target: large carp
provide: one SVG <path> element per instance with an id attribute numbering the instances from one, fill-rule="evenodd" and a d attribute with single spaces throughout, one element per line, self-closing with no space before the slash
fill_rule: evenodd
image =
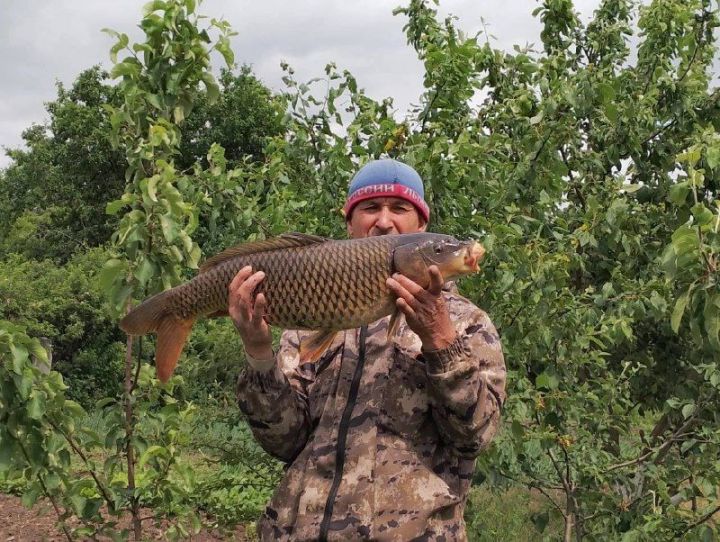
<path id="1" fill-rule="evenodd" d="M 429 285 L 428 266 L 437 265 L 445 281 L 478 271 L 478 263 L 484 253 L 483 247 L 475 241 L 462 242 L 448 235 L 425 233 L 381 236 L 347 240 L 333 240 L 311 235 L 291 233 L 276 238 L 243 244 L 229 249 L 207 260 L 201 267 L 198 275 L 189 282 L 148 298 L 120 320 L 120 327 L 131 336 L 157 332 L 156 363 L 158 377 L 165 382 L 172 374 L 192 326 L 199 316 L 228 316 L 228 286 L 239 270 L 248 265 L 266 275 L 255 293 L 264 292 L 267 302 L 265 318 L 268 324 L 287 329 L 317 330 L 300 344 L 300 357 L 303 362 L 317 360 L 329 346 L 338 331 L 363 326 L 393 313 L 387 336 L 392 336 L 399 320 L 394 297 L 385 280 L 397 271 L 424 287 Z"/>

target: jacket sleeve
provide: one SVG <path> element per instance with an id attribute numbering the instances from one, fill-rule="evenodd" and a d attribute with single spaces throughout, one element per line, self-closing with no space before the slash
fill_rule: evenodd
<path id="1" fill-rule="evenodd" d="M 487 314 L 468 302 L 470 310 L 456 320 L 457 337 L 453 344 L 442 350 L 421 352 L 426 364 L 430 393 L 433 400 L 432 415 L 442 439 L 454 447 L 461 456 L 473 458 L 488 445 L 498 428 L 501 408 L 505 398 L 506 369 L 499 337 Z"/>
<path id="2" fill-rule="evenodd" d="M 240 374 L 237 384 L 237 396 L 239 407 L 246 417 L 255 437 L 264 450 L 275 457 L 287 462 L 292 460 L 304 447 L 311 431 L 307 389 L 309 382 L 299 371 L 299 340 L 297 331 L 285 331 L 282 335 L 279 349 L 275 357 L 275 363 L 267 370 L 256 370 L 248 364 Z"/>

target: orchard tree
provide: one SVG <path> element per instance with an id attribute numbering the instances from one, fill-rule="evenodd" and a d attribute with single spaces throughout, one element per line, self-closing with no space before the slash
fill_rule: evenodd
<path id="1" fill-rule="evenodd" d="M 50 258 L 59 263 L 67 262 L 76 252 L 107 244 L 113 231 L 117 228 L 117 216 L 98 212 L 107 202 L 119 198 L 125 190 L 125 156 L 110 144 L 111 130 L 109 108 L 119 107 L 123 98 L 117 86 L 112 84 L 108 73 L 96 66 L 81 73 L 69 89 L 58 82 L 57 98 L 46 105 L 49 121 L 47 126 L 35 125 L 24 131 L 23 137 L 27 150 L 8 150 L 11 165 L 0 175 L 0 254 L 18 253 L 33 259 Z M 210 93 L 201 88 L 186 119 L 179 126 L 180 145 L 176 157 L 178 171 L 191 171 L 196 162 L 207 165 L 207 155 L 212 144 L 216 143 L 225 148 L 230 167 L 243 160 L 261 160 L 265 139 L 280 132 L 284 105 L 245 66 L 236 73 L 226 68 L 222 73 L 218 86 Z M 203 232 L 207 229 L 206 215 L 199 216 Z"/>

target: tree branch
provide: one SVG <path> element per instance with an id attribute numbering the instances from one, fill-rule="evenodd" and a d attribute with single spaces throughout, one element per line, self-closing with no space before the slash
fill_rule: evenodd
<path id="1" fill-rule="evenodd" d="M 696 527 L 710 519 L 717 513 L 720 512 L 720 504 L 714 508 L 714 509 L 686 527 L 684 530 L 679 533 L 678 538 L 682 537 L 685 534 Z"/>
<path id="2" fill-rule="evenodd" d="M 531 489 L 535 489 L 542 493 L 550 502 L 564 517 L 565 513 L 561 506 L 554 500 L 550 494 L 546 492 L 546 490 L 537 483 L 533 482 L 525 482 L 512 477 L 505 473 L 499 470 L 501 476 L 519 484 L 524 485 Z M 561 490 L 564 488 L 555 486 L 550 486 L 549 489 L 556 489 Z"/>
<path id="3" fill-rule="evenodd" d="M 64 534 L 69 542 L 73 542 L 74 540 L 71 533 L 67 527 L 64 520 L 62 518 L 63 515 L 59 507 L 54 498 L 50 493 L 39 471 L 36 475 L 44 494 L 50 501 L 58 517 L 59 522 Z M 18 439 L 16 441 L 26 460 L 29 465 L 32 465 L 29 455 L 23 444 Z"/>
<path id="4" fill-rule="evenodd" d="M 107 491 L 103 483 L 102 484 L 97 475 L 91 466 L 87 457 L 82 450 L 77 445 L 74 440 L 52 421 L 47 422 L 58 432 L 62 435 L 77 455 L 81 458 L 95 482 L 98 489 L 110 510 L 114 509 L 114 503 Z"/>
<path id="5" fill-rule="evenodd" d="M 682 440 L 681 436 L 687 436 L 685 432 L 695 423 L 697 413 L 699 410 L 699 404 L 693 412 L 683 424 L 677 429 L 673 433 L 670 437 L 657 447 L 648 450 L 637 458 L 613 465 L 607 468 L 605 472 L 608 473 L 623 468 L 641 463 L 655 454 L 658 454 L 653 462 L 656 465 L 660 464 L 671 447 L 675 443 Z"/>

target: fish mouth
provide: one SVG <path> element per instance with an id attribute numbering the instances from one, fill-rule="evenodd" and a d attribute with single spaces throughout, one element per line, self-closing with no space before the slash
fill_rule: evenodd
<path id="1" fill-rule="evenodd" d="M 479 261 L 483 258 L 485 254 L 485 250 L 481 244 L 477 242 L 473 242 L 466 250 L 466 253 L 464 259 L 464 264 L 473 272 L 479 271 Z"/>

